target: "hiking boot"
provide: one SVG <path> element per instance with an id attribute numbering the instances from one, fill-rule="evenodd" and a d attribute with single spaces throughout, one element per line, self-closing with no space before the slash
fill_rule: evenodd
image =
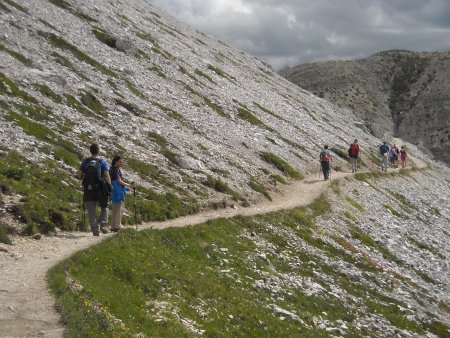
<path id="1" fill-rule="evenodd" d="M 99 236 L 99 230 L 98 229 L 94 229 L 93 231 L 92 229 L 93 235 L 94 236 Z"/>
<path id="2" fill-rule="evenodd" d="M 106 226 L 100 226 L 100 231 L 104 234 L 108 234 L 109 232 L 109 231 Z"/>
<path id="3" fill-rule="evenodd" d="M 118 232 L 122 229 L 120 228 L 112 228 L 111 231 L 114 232 Z"/>

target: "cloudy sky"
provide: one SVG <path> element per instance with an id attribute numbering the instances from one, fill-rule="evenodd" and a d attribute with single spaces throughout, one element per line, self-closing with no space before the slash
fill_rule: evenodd
<path id="1" fill-rule="evenodd" d="M 392 49 L 405 49 L 417 51 L 450 51 L 450 0 L 148 0 L 154 5 L 164 9 L 181 20 L 234 46 L 260 58 L 278 69 L 310 61 L 334 59 L 348 59 L 368 56 L 380 51 Z"/>

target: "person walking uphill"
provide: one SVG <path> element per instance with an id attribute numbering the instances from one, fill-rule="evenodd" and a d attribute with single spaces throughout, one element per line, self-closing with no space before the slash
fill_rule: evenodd
<path id="1" fill-rule="evenodd" d="M 331 157 L 331 153 L 328 149 L 328 145 L 324 145 L 324 149 L 321 151 L 320 156 L 320 162 L 322 170 L 324 177 L 325 180 L 328 180 L 330 177 L 330 163 L 332 159 Z"/>
<path id="2" fill-rule="evenodd" d="M 390 147 L 388 145 L 386 141 L 384 141 L 382 145 L 379 148 L 380 153 L 381 157 L 381 170 L 387 172 L 387 171 L 389 156 Z"/>
<path id="3" fill-rule="evenodd" d="M 402 144 L 400 152 L 400 157 L 402 168 L 406 168 L 407 161 L 407 157 L 406 146 Z"/>
<path id="4" fill-rule="evenodd" d="M 100 147 L 98 144 L 92 144 L 90 147 L 91 156 L 83 160 L 81 164 L 80 169 L 75 176 L 77 179 L 82 180 L 83 190 L 84 190 L 83 201 L 87 207 L 91 230 L 94 236 L 99 236 L 99 229 L 104 233 L 109 233 L 106 226 L 108 219 L 108 203 L 111 192 L 111 182 L 109 172 L 109 167 L 106 161 L 99 157 Z M 97 204 L 101 210 L 99 217 L 97 219 L 96 210 Z"/>
<path id="5" fill-rule="evenodd" d="M 129 184 L 125 183 L 121 169 L 124 161 L 120 156 L 115 156 L 112 161 L 110 172 L 110 174 L 112 185 L 112 223 L 111 230 L 115 232 L 119 231 L 121 228 L 121 222 L 125 199 L 126 191 L 130 188 L 134 188 L 134 182 Z"/>
<path id="6" fill-rule="evenodd" d="M 356 138 L 353 143 L 350 146 L 348 152 L 348 154 L 351 160 L 352 168 L 352 173 L 356 173 L 357 171 L 357 160 L 360 153 L 360 148 L 358 144 L 358 140 Z"/>

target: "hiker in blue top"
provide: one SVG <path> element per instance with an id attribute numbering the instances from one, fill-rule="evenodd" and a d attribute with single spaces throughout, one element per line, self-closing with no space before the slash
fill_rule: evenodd
<path id="1" fill-rule="evenodd" d="M 110 172 L 110 174 L 112 185 L 112 194 L 111 198 L 112 202 L 112 223 L 111 230 L 114 232 L 118 232 L 121 228 L 121 222 L 125 199 L 126 191 L 130 188 L 134 188 L 134 182 L 129 184 L 125 182 L 121 169 L 124 162 L 123 158 L 120 156 L 115 156 L 112 161 Z"/>
<path id="2" fill-rule="evenodd" d="M 108 202 L 111 191 L 111 182 L 109 172 L 109 167 L 106 161 L 99 157 L 100 147 L 98 144 L 92 144 L 90 147 L 91 156 L 82 161 L 80 168 L 75 177 L 80 180 L 82 180 L 83 190 L 84 190 L 83 201 L 87 207 L 91 230 L 94 236 L 99 236 L 99 229 L 104 233 L 108 233 L 108 230 L 106 226 L 108 219 Z M 101 211 L 98 220 L 96 216 L 96 209 L 97 205 L 100 207 Z"/>
<path id="3" fill-rule="evenodd" d="M 379 148 L 380 153 L 381 157 L 381 170 L 387 172 L 389 157 L 390 148 L 386 141 L 384 141 L 382 145 Z"/>
<path id="4" fill-rule="evenodd" d="M 324 177 L 325 180 L 328 180 L 330 177 L 330 173 L 331 167 L 330 169 L 330 164 L 332 160 L 331 156 L 331 152 L 328 149 L 328 145 L 324 145 L 324 149 L 321 151 L 320 156 L 320 162 L 322 170 Z"/>

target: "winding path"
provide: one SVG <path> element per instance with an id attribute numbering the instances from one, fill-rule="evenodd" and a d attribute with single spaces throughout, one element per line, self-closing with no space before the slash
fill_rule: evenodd
<path id="1" fill-rule="evenodd" d="M 54 265 L 78 251 L 97 243 L 112 234 L 95 237 L 88 233 L 70 232 L 62 232 L 53 237 L 45 236 L 39 241 L 24 237 L 16 238 L 13 246 L 0 246 L 8 251 L 0 251 L 0 337 L 61 337 L 64 330 L 59 314 L 55 311 L 54 298 L 47 286 L 46 273 Z M 247 208 L 226 209 L 210 211 L 187 216 L 163 222 L 154 222 L 141 225 L 140 229 L 154 228 L 158 229 L 203 223 L 208 220 L 221 217 L 232 217 L 240 214 L 248 216 L 307 205 L 327 190 L 331 181 L 320 180 L 317 173 L 301 181 L 297 181 L 287 187 L 283 194 L 274 197 L 272 202 L 265 201 Z M 333 172 L 332 180 L 340 179 L 353 174 L 342 172 Z M 414 159 L 415 165 L 420 168 L 427 167 L 426 163 L 418 159 Z"/>

